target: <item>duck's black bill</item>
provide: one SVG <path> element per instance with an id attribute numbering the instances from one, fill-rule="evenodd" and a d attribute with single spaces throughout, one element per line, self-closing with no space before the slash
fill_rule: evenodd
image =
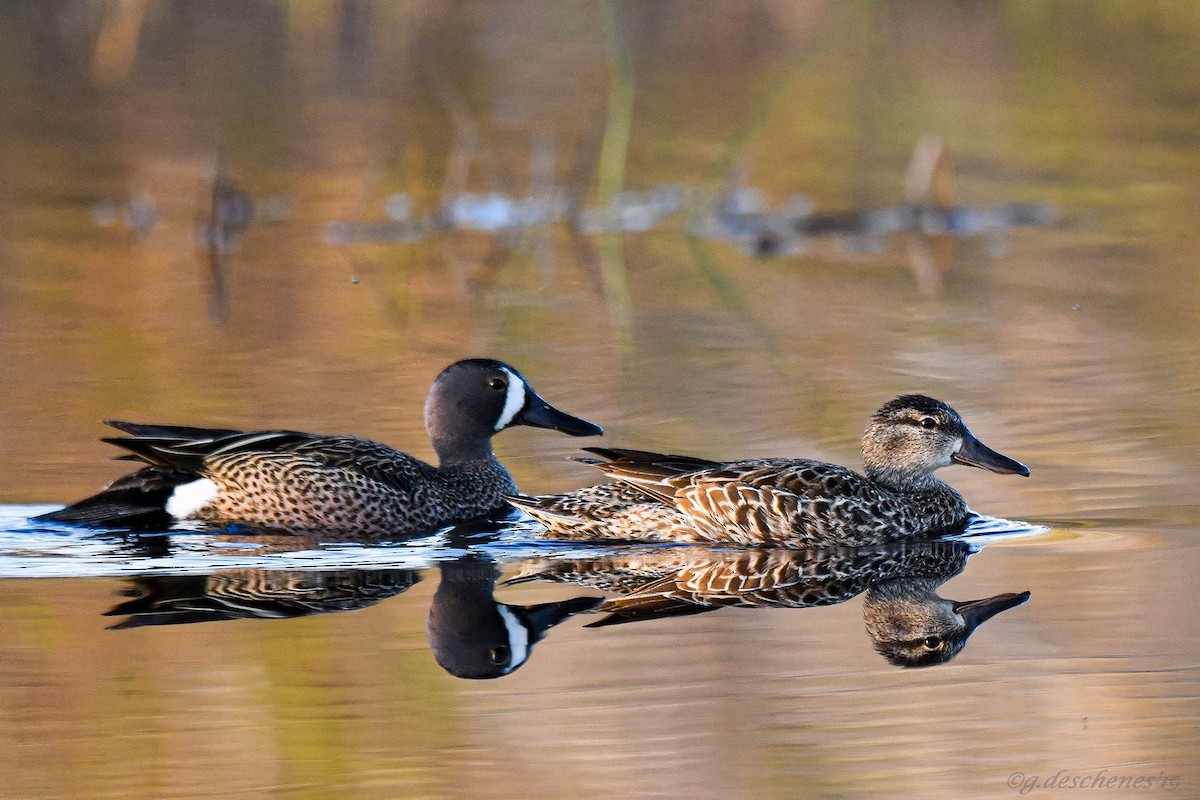
<path id="1" fill-rule="evenodd" d="M 1027 477 L 1030 473 L 1029 467 L 990 448 L 968 433 L 961 449 L 951 457 L 954 462 L 983 469 L 997 473 L 1006 474 L 1015 474 Z"/>
<path id="2" fill-rule="evenodd" d="M 586 420 L 565 413 L 553 407 L 538 395 L 531 392 L 528 403 L 519 419 L 519 424 L 556 430 L 574 436 L 597 436 L 603 434 L 603 428 Z"/>
<path id="3" fill-rule="evenodd" d="M 1023 604 L 1030 599 L 1031 595 L 1029 591 L 1018 593 L 1007 593 L 988 598 L 978 600 L 961 602 L 954 605 L 954 610 L 963 616 L 968 626 L 968 630 L 972 630 L 976 627 L 999 613 Z"/>

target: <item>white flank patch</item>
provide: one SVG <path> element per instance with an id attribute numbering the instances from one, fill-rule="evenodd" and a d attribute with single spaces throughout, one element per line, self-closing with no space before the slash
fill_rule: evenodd
<path id="1" fill-rule="evenodd" d="M 165 505 L 166 511 L 177 519 L 185 519 L 215 499 L 218 494 L 218 486 L 210 479 L 203 478 L 177 486 Z"/>
<path id="2" fill-rule="evenodd" d="M 508 426 L 525 405 L 526 392 L 523 380 L 508 369 L 502 369 L 509 377 L 505 404 L 501 414 L 493 430 L 499 431 Z"/>
<path id="3" fill-rule="evenodd" d="M 508 632 L 509 643 L 511 658 L 507 671 L 511 672 L 522 664 L 527 659 L 529 650 L 529 631 L 511 610 L 502 604 L 497 604 L 497 609 L 503 619 Z"/>

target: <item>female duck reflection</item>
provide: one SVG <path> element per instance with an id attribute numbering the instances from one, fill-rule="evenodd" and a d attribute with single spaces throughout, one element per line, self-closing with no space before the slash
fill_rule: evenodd
<path id="1" fill-rule="evenodd" d="M 105 615 L 126 617 L 114 629 L 241 619 L 285 619 L 361 609 L 404 592 L 421 579 L 420 571 L 405 569 L 280 570 L 244 569 L 201 575 L 156 575 L 131 578 L 126 593 L 134 598 L 116 605 Z M 533 647 L 550 629 L 576 613 L 596 607 L 604 598 L 584 597 L 526 606 L 498 602 L 492 595 L 500 572 L 491 558 L 470 553 L 454 561 L 439 563 L 441 580 L 430 607 L 428 619 L 429 642 L 437 662 L 450 674 L 465 678 L 496 678 L 513 672 L 529 659 Z"/>
<path id="2" fill-rule="evenodd" d="M 704 613 L 724 607 L 761 608 L 804 608 L 838 604 L 865 592 L 863 611 L 866 628 L 876 650 L 892 664 L 901 667 L 920 667 L 949 662 L 963 649 L 972 633 L 985 621 L 1030 599 L 1030 592 L 1008 593 L 969 602 L 943 599 L 935 592 L 942 583 L 959 574 L 980 545 L 959 541 L 933 541 L 841 549 L 724 551 L 696 548 L 656 550 L 579 560 L 531 562 L 510 584 L 537 580 L 563 582 L 620 593 L 624 596 L 606 601 L 595 610 L 608 614 L 588 628 Z"/>

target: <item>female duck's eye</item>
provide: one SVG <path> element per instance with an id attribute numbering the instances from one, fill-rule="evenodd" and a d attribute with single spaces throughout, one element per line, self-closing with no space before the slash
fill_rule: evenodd
<path id="1" fill-rule="evenodd" d="M 937 650 L 941 643 L 940 638 L 936 636 L 928 636 L 923 641 L 923 646 L 928 650 Z"/>
<path id="2" fill-rule="evenodd" d="M 488 384 L 490 388 L 497 391 L 501 391 L 507 389 L 507 384 L 505 380 L 501 378 L 495 377 L 489 380 Z"/>
<path id="3" fill-rule="evenodd" d="M 919 422 L 920 426 L 926 429 L 932 429 L 937 427 L 937 422 L 934 418 L 930 417 L 922 417 Z"/>
<path id="4" fill-rule="evenodd" d="M 490 663 L 497 666 L 506 665 L 509 659 L 510 651 L 508 647 L 504 646 L 498 646 L 489 651 L 488 656 Z"/>

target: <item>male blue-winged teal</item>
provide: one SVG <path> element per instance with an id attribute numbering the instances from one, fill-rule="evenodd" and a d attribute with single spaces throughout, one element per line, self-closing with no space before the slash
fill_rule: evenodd
<path id="1" fill-rule="evenodd" d="M 970 511 L 960 494 L 935 476 L 936 469 L 958 463 L 1002 473 L 1028 475 L 1028 467 L 983 445 L 966 427 L 959 414 L 943 402 L 920 395 L 904 395 L 889 401 L 874 414 L 863 438 L 864 476 L 840 466 L 804 459 L 754 459 L 721 463 L 634 450 L 585 448 L 601 458 L 591 463 L 620 482 L 561 495 L 509 498 L 511 502 L 547 526 L 549 538 L 596 540 L 665 541 L 758 546 L 807 547 L 833 545 L 860 546 L 952 532 L 964 526 Z"/>
<path id="2" fill-rule="evenodd" d="M 607 616 L 585 627 L 598 627 L 694 615 L 724 608 L 809 608 L 842 603 L 865 591 L 863 613 L 867 631 L 877 651 L 895 666 L 918 667 L 947 662 L 960 652 L 973 632 L 990 617 L 1027 602 L 1030 592 L 1006 593 L 978 600 L 954 601 L 937 596 L 938 586 L 960 573 L 979 546 L 959 540 L 896 543 L 863 548 L 761 549 L 738 551 L 697 546 L 615 554 L 586 559 L 542 559 L 529 563 L 509 584 L 535 580 L 556 582 L 615 592 L 621 596 L 606 601 L 594 610 Z"/>
<path id="3" fill-rule="evenodd" d="M 517 491 L 513 478 L 492 452 L 491 437 L 514 424 L 550 428 L 575 436 L 600 435 L 601 427 L 553 408 L 510 366 L 491 359 L 469 359 L 449 365 L 433 382 L 425 407 L 425 422 L 440 463 L 436 467 L 382 444 L 349 435 L 323 435 L 290 431 L 242 431 L 116 422 L 107 423 L 130 436 L 103 439 L 130 452 L 125 457 L 148 465 L 115 481 L 99 493 L 40 519 L 132 528 L 163 528 L 176 520 L 191 519 L 264 528 L 368 536 L 404 536 L 430 531 L 448 522 L 481 516 L 504 506 L 504 497 Z"/>

